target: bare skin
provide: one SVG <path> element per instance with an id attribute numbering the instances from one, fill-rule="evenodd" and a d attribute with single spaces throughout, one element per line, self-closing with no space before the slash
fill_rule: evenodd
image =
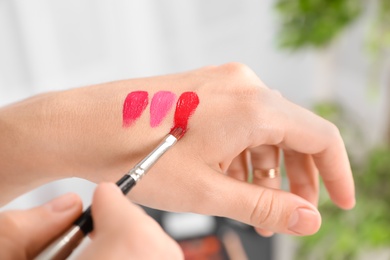
<path id="1" fill-rule="evenodd" d="M 355 203 L 354 184 L 346 151 L 338 130 L 333 124 L 290 102 L 264 84 L 246 65 L 231 63 L 216 67 L 208 67 L 184 73 L 150 78 L 128 80 L 40 95 L 0 109 L 0 142 L 3 146 L 0 151 L 1 203 L 5 203 L 27 191 L 49 181 L 75 176 L 96 182 L 115 181 L 150 151 L 172 127 L 173 109 L 158 128 L 150 128 L 149 115 L 146 111 L 132 127 L 126 129 L 122 127 L 122 107 L 124 98 L 130 91 L 145 90 L 151 96 L 159 90 L 169 90 L 179 95 L 186 91 L 196 91 L 201 102 L 189 123 L 189 132 L 155 166 L 151 171 L 130 193 L 130 199 L 144 205 L 165 210 L 200 213 L 228 217 L 252 225 L 262 234 L 266 236 L 276 232 L 297 235 L 309 235 L 318 231 L 322 219 L 316 207 L 319 192 L 318 179 L 321 175 L 331 199 L 336 205 L 344 209 L 351 209 Z M 275 155 L 280 149 L 283 153 L 290 186 L 290 192 L 280 190 L 278 180 L 254 180 L 253 184 L 245 182 L 246 168 L 244 157 L 249 154 L 253 168 L 266 169 L 278 166 L 278 160 Z"/>
<path id="2" fill-rule="evenodd" d="M 154 220 L 144 213 L 142 209 L 128 201 L 114 184 L 104 183 L 97 187 L 93 200 L 93 215 L 95 226 L 92 241 L 76 259 L 183 259 L 183 255 L 178 244 L 169 237 Z M 29 210 L 4 212 L 0 214 L 0 244 L 2 249 L 0 255 L 0 259 L 33 259 L 48 243 L 59 235 L 70 225 L 81 212 L 82 207 L 80 198 L 74 194 L 66 194 L 41 206 Z M 148 246 L 144 245 L 146 240 Z"/>

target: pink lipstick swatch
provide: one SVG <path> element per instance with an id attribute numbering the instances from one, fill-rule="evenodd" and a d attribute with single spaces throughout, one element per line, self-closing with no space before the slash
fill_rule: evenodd
<path id="1" fill-rule="evenodd" d="M 144 111 L 148 104 L 148 93 L 145 91 L 136 91 L 129 93 L 126 98 L 123 105 L 123 127 L 130 127 L 141 115 L 143 111 Z"/>
<path id="2" fill-rule="evenodd" d="M 150 124 L 152 128 L 159 126 L 172 107 L 176 99 L 176 95 L 173 93 L 169 91 L 158 91 L 153 97 L 151 101 L 150 112 Z"/>

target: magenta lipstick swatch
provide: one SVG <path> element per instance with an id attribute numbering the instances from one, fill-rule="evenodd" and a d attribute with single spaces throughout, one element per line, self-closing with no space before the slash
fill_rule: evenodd
<path id="1" fill-rule="evenodd" d="M 145 91 L 135 91 L 130 93 L 129 93 L 126 98 L 123 105 L 123 127 L 129 127 L 140 117 L 147 106 L 148 104 L 148 93 Z"/>
<path id="2" fill-rule="evenodd" d="M 160 125 L 162 121 L 171 109 L 176 99 L 176 95 L 173 93 L 169 91 L 160 91 L 156 93 L 155 94 L 151 100 L 150 111 L 150 124 L 152 128 L 156 127 Z"/>

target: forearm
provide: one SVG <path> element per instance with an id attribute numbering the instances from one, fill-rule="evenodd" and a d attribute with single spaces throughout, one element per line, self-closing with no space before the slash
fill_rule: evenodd
<path id="1" fill-rule="evenodd" d="M 150 123 L 149 109 L 145 109 L 139 119 L 131 127 L 123 127 L 123 103 L 127 95 L 132 91 L 145 90 L 151 95 L 160 90 L 159 84 L 148 84 L 147 79 L 139 79 L 116 82 L 59 92 L 48 93 L 25 100 L 0 109 L 0 142 L 2 146 L 0 153 L 0 189 L 2 193 L 0 204 L 18 195 L 44 183 L 57 179 L 75 176 L 97 182 L 105 180 L 114 181 L 125 172 L 156 145 L 172 126 L 173 108 L 159 126 L 151 128 Z"/>
<path id="2" fill-rule="evenodd" d="M 0 199 L 1 204 L 25 191 L 42 183 L 44 179 L 51 180 L 56 179 L 45 175 L 48 169 L 45 169 L 52 159 L 54 154 L 49 152 L 50 148 L 45 143 L 45 129 L 44 122 L 46 101 L 51 94 L 40 95 L 5 107 L 0 109 L 0 141 L 1 145 L 0 156 L 0 188 L 2 191 L 2 195 Z"/>

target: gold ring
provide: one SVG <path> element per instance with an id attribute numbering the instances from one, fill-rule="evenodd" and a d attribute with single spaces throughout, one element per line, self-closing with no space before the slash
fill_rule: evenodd
<path id="1" fill-rule="evenodd" d="M 253 173 L 254 177 L 261 179 L 262 179 L 266 178 L 271 179 L 275 178 L 279 176 L 279 168 L 273 168 L 271 169 L 253 169 Z"/>

